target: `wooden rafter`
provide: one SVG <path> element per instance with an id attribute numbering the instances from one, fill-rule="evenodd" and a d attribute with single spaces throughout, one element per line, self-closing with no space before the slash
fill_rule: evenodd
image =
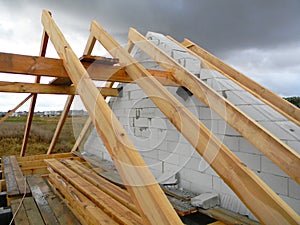
<path id="1" fill-rule="evenodd" d="M 37 94 L 33 94 L 31 100 L 31 102 L 29 110 L 24 133 L 23 141 L 20 153 L 20 156 L 24 156 L 26 151 L 30 131 L 33 118 L 34 114 L 35 107 L 37 98 Z M 40 55 L 41 57 L 45 57 L 48 41 L 49 38 L 45 31 L 43 31 L 43 33 L 40 51 Z M 36 76 L 35 81 L 35 83 L 40 83 L 41 76 Z"/>
<path id="2" fill-rule="evenodd" d="M 8 112 L 5 116 L 1 118 L 0 123 L 0 124 L 6 120 L 8 118 L 14 113 L 23 105 L 32 97 L 32 94 L 29 95 L 20 103 L 14 108 Z"/>
<path id="3" fill-rule="evenodd" d="M 91 118 L 89 117 L 86 122 L 81 131 L 71 151 L 72 152 L 76 151 L 78 148 L 82 143 L 84 139 L 92 124 Z M 86 55 L 90 55 L 92 51 L 95 44 L 96 39 L 91 35 L 90 34 L 84 53 Z M 129 53 L 131 52 L 134 46 L 135 45 L 131 42 L 129 40 L 125 48 Z M 107 82 L 105 86 L 108 88 L 112 88 L 114 84 L 114 82 Z"/>
<path id="4" fill-rule="evenodd" d="M 47 94 L 54 94 L 69 95 L 73 95 L 77 94 L 76 89 L 75 87 L 71 86 L 59 86 L 47 84 L 28 83 L 18 82 L 6 82 L 0 81 L 0 92 L 19 93 L 26 93 Z M 119 93 L 117 88 L 113 88 L 102 87 L 98 88 L 103 96 L 110 96 L 117 97 Z"/>
<path id="5" fill-rule="evenodd" d="M 61 115 L 55 131 L 51 141 L 50 145 L 48 149 L 47 154 L 52 154 L 52 153 L 54 149 L 58 139 L 66 120 L 67 119 L 70 108 L 74 99 L 75 95 L 69 95 L 65 104 L 65 106 Z"/>
<path id="6" fill-rule="evenodd" d="M 47 11 L 43 10 L 42 22 L 46 31 L 50 38 L 59 56 L 63 59 L 65 67 L 73 83 L 77 88 L 82 100 L 92 119 L 98 132 L 114 160 L 123 180 L 127 184 L 132 184 L 127 186 L 128 190 L 132 195 L 133 199 L 137 206 L 145 224 L 182 224 L 182 223 L 153 176 L 142 158 L 129 139 L 125 131 L 102 96 L 91 81 L 87 72 L 78 59 L 65 39 L 63 35 Z"/>
<path id="7" fill-rule="evenodd" d="M 198 78 L 191 73 L 169 56 L 149 41 L 142 35 L 134 29 L 130 29 L 128 36 L 130 40 L 134 42 L 138 47 L 159 64 L 163 68 L 174 71 L 174 79 L 181 85 L 185 87 L 201 101 L 209 107 L 252 144 L 287 174 L 299 184 L 300 184 L 300 155 L 272 134 L 259 124 L 244 113 Z"/>
<path id="8" fill-rule="evenodd" d="M 295 106 L 274 93 L 243 74 L 239 72 L 213 55 L 194 43 L 187 39 L 185 39 L 181 46 L 184 46 L 193 52 L 195 56 L 200 58 L 202 60 L 211 68 L 216 70 L 224 75 L 255 96 L 280 113 L 287 118 L 295 123 L 300 126 L 300 109 Z"/>
<path id="9" fill-rule="evenodd" d="M 114 57 L 119 58 L 121 66 L 126 66 L 127 72 L 131 77 L 151 99 L 157 106 L 203 157 L 237 195 L 248 207 L 261 222 L 268 224 L 274 224 L 274 220 L 279 224 L 296 224 L 300 222 L 299 216 L 275 193 L 260 179 L 248 168 L 223 144 L 189 111 L 158 82 L 134 59 L 123 49 L 119 45 L 100 25 L 93 21 L 91 25 L 91 32 L 95 37 L 109 52 Z M 149 210 L 153 211 L 153 207 Z M 255 200 L 252 199 L 256 196 Z"/>
<path id="10" fill-rule="evenodd" d="M 0 53 L 0 72 L 5 73 L 11 73 L 23 75 L 31 75 L 52 77 L 69 78 L 67 73 L 63 65 L 63 61 L 60 59 L 46 58 L 42 57 L 21 55 L 16 54 L 4 53 Z M 121 82 L 128 83 L 132 82 L 132 79 L 129 77 L 124 68 L 114 65 L 114 66 L 105 64 L 88 62 L 82 62 L 82 64 L 88 71 L 90 75 L 91 79 L 101 81 Z M 173 79 L 171 72 L 167 72 L 158 70 L 148 70 L 151 74 L 153 76 L 161 82 L 162 84 L 172 86 L 177 86 Z"/>
<path id="11" fill-rule="evenodd" d="M 78 137 L 77 137 L 73 147 L 71 150 L 71 152 L 75 152 L 80 146 L 83 142 L 86 135 L 90 129 L 93 123 L 91 117 L 89 116 L 84 125 Z M 91 55 L 93 49 L 95 44 L 95 38 L 92 36 L 90 34 L 84 51 L 84 55 Z"/>

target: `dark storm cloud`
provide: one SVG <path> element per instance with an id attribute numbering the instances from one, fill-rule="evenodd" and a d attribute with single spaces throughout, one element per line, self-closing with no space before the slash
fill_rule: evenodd
<path id="1" fill-rule="evenodd" d="M 293 90 L 300 95 L 300 89 L 296 86 L 300 81 L 299 75 L 300 27 L 300 0 L 253 0 L 249 1 L 235 0 L 102 0 L 76 0 L 68 1 L 57 0 L 45 1 L 16 0 L 0 2 L 0 11 L 11 11 L 12 17 L 16 21 L 26 17 L 32 21 L 30 30 L 24 38 L 28 42 L 34 38 L 39 39 L 42 29 L 40 22 L 41 10 L 46 9 L 52 11 L 53 16 L 74 49 L 81 47 L 77 52 L 82 52 L 89 32 L 90 21 L 95 20 L 117 39 L 121 43 L 126 43 L 128 28 L 132 26 L 144 34 L 148 31 L 159 32 L 170 35 L 180 41 L 186 37 L 197 43 L 226 61 L 240 69 L 253 78 L 265 84 L 270 80 L 269 84 L 276 83 L 276 93 L 283 93 L 292 86 L 284 86 L 280 87 L 279 76 L 275 75 L 279 70 L 283 74 L 296 76 L 297 81 L 293 83 Z M 3 26 L 0 19 L 0 36 L 18 32 Z"/>
<path id="2" fill-rule="evenodd" d="M 250 1 L 228 0 L 224 1 L 216 0 L 147 0 L 109 0 L 103 1 L 95 0 L 81 1 L 83 0 L 64 1 L 58 0 L 33 2 L 24 0 L 18 0 L 16 1 L 5 1 L 5 5 L 17 6 L 19 8 L 29 12 L 32 7 L 42 8 L 46 8 L 54 12 L 54 16 L 62 20 L 63 23 L 69 24 L 72 28 L 81 30 L 88 29 L 91 20 L 95 19 L 108 30 L 113 33 L 122 33 L 125 42 L 126 33 L 129 27 L 132 26 L 144 33 L 149 30 L 166 33 L 171 35 L 180 40 L 185 37 L 187 37 L 209 49 L 220 52 L 242 48 L 260 47 L 265 48 L 272 48 L 272 46 L 300 40 L 300 0 L 275 0 L 269 1 L 254 0 Z"/>

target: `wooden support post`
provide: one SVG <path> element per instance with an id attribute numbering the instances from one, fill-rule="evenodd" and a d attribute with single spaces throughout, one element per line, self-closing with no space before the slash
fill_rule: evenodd
<path id="1" fill-rule="evenodd" d="M 36 103 L 37 98 L 37 94 L 33 94 L 32 97 L 30 106 L 27 119 L 25 130 L 24 134 L 23 141 L 21 149 L 20 156 L 24 156 L 26 151 L 27 143 L 28 143 L 29 135 L 33 118 L 34 114 L 34 111 Z M 48 43 L 48 36 L 44 30 L 43 33 L 40 51 L 40 56 L 45 57 L 47 45 Z M 40 76 L 37 76 L 35 80 L 35 83 L 40 83 Z"/>
<path id="2" fill-rule="evenodd" d="M 93 125 L 91 117 L 88 117 L 80 133 L 77 138 L 73 147 L 71 150 L 71 152 L 73 152 L 77 150 L 83 142 L 85 137 L 86 137 L 87 132 L 90 130 L 92 123 Z"/>
<path id="3" fill-rule="evenodd" d="M 287 204 L 247 167 L 223 144 L 188 110 L 173 96 L 155 79 L 133 58 L 97 23 L 94 20 L 91 25 L 91 32 L 94 36 L 109 52 L 112 56 L 119 59 L 121 65 L 126 67 L 126 71 L 131 77 L 151 99 L 183 135 L 195 148 L 228 185 L 250 209 L 258 219 L 267 224 L 298 224 L 300 219 L 294 210 L 290 208 Z M 140 206 L 152 212 L 155 208 L 143 205 L 148 203 L 145 196 L 140 204 Z M 121 176 L 124 176 L 123 171 L 120 171 Z M 149 213 L 149 212 L 143 209 L 144 213 Z M 153 198 L 158 199 L 158 195 Z"/>
<path id="4" fill-rule="evenodd" d="M 53 137 L 51 141 L 50 145 L 48 149 L 47 154 L 52 154 L 53 151 L 55 147 L 57 141 L 62 130 L 64 124 L 68 116 L 69 111 L 71 106 L 74 99 L 74 95 L 69 95 L 66 102 L 64 109 L 62 113 L 59 121 L 57 126 Z"/>
<path id="5" fill-rule="evenodd" d="M 37 98 L 37 94 L 33 94 L 31 100 L 31 102 L 27 118 L 23 140 L 22 146 L 21 149 L 20 156 L 24 156 L 26 151 L 27 143 L 28 143 L 29 135 L 33 118 L 34 114 L 34 110 Z M 36 77 L 35 82 L 35 83 L 39 83 L 40 81 L 40 77 Z"/>
<path id="6" fill-rule="evenodd" d="M 239 72 L 222 61 L 215 56 L 205 50 L 199 46 L 187 39 L 185 39 L 181 46 L 184 46 L 193 52 L 195 56 L 199 57 L 202 60 L 211 68 L 216 70 L 224 75 L 255 96 L 280 113 L 287 118 L 295 123 L 300 127 L 300 109 L 295 106 L 261 85 L 256 82 L 245 75 Z"/>
<path id="7" fill-rule="evenodd" d="M 124 129 L 121 125 L 104 99 L 91 80 L 88 73 L 82 65 L 77 57 L 65 39 L 63 35 L 47 11 L 43 10 L 42 22 L 46 31 L 50 38 L 58 54 L 63 60 L 65 68 L 82 99 L 82 100 L 92 119 L 98 132 L 111 155 L 114 160 L 123 180 L 127 187 L 134 201 L 145 224 L 183 224 L 179 218 L 142 158 L 129 139 Z"/>
<path id="8" fill-rule="evenodd" d="M 8 112 L 5 116 L 1 118 L 0 123 L 1 124 L 3 122 L 9 117 L 24 104 L 32 97 L 32 94 L 31 94 L 28 96 L 20 103 L 13 109 Z"/>
<path id="9" fill-rule="evenodd" d="M 149 41 L 142 35 L 134 29 L 130 29 L 129 34 L 129 39 L 134 42 L 137 46 L 159 64 L 159 65 L 167 70 L 174 70 L 174 77 L 180 85 L 184 86 L 200 100 L 209 107 L 252 144 L 287 174 L 299 184 L 300 184 L 300 155 L 286 144 L 276 137 L 263 127 L 240 110 L 227 100 L 221 96 L 215 91 L 179 64 L 173 59 Z"/>

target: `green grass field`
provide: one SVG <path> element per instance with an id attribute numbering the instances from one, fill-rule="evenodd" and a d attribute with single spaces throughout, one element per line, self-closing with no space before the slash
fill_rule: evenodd
<path id="1" fill-rule="evenodd" d="M 47 151 L 50 144 L 59 119 L 60 118 L 48 118 L 34 117 L 32 125 L 29 139 L 26 152 L 26 155 L 45 154 Z M 4 122 L 0 126 L 0 157 L 7 155 L 19 155 L 21 149 L 27 117 L 20 117 L 18 118 L 9 118 Z M 72 148 L 75 142 L 74 132 L 77 137 L 87 118 L 87 117 L 71 117 L 67 119 L 58 141 L 55 147 L 54 153 L 61 152 L 69 152 Z"/>

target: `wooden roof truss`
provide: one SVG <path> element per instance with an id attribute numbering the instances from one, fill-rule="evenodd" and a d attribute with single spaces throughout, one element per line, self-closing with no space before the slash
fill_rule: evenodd
<path id="1" fill-rule="evenodd" d="M 129 30 L 127 47 L 123 48 L 96 22 L 92 20 L 90 34 L 82 59 L 78 59 L 49 12 L 44 10 L 42 17 L 42 22 L 44 30 L 39 57 L 0 53 L 0 72 L 37 76 L 34 83 L 6 82 L 0 82 L 0 92 L 30 93 L 30 95 L 9 113 L 11 114 L 27 101 L 31 100 L 22 148 L 20 155 L 24 157 L 33 116 L 37 94 L 63 94 L 69 96 L 50 145 L 47 154 L 52 153 L 67 116 L 75 94 L 79 94 L 90 116 L 71 151 L 75 151 L 81 143 L 89 127 L 93 124 L 111 156 L 142 219 L 144 224 L 183 224 L 179 218 L 142 158 L 128 137 L 124 129 L 105 100 L 106 96 L 118 96 L 118 90 L 113 87 L 114 82 L 134 82 L 143 90 L 179 131 L 183 135 L 261 222 L 265 224 L 274 224 L 274 220 L 281 224 L 300 224 L 299 216 L 275 193 L 216 137 L 209 130 L 206 126 L 165 89 L 164 85 L 185 87 L 201 101 L 208 106 L 253 145 L 300 185 L 300 155 L 284 143 L 196 77 L 159 49 L 134 29 Z M 208 67 L 220 72 L 296 124 L 300 126 L 300 110 L 229 66 L 191 41 L 185 39 L 183 43 L 179 43 L 172 38 L 168 37 L 198 58 Z M 166 71 L 147 70 L 129 54 L 135 44 L 138 47 L 160 65 Z M 93 58 L 91 54 L 97 40 L 115 59 Z M 50 39 L 58 54 L 60 59 L 45 58 L 47 44 Z M 46 76 L 57 77 L 51 84 L 40 84 L 40 76 Z M 106 87 L 100 89 L 96 87 L 92 80 L 107 81 Z M 228 116 L 223 114 L 224 106 Z M 217 104 L 207 104 L 212 101 Z M 8 114 L 0 123 L 9 116 Z"/>

